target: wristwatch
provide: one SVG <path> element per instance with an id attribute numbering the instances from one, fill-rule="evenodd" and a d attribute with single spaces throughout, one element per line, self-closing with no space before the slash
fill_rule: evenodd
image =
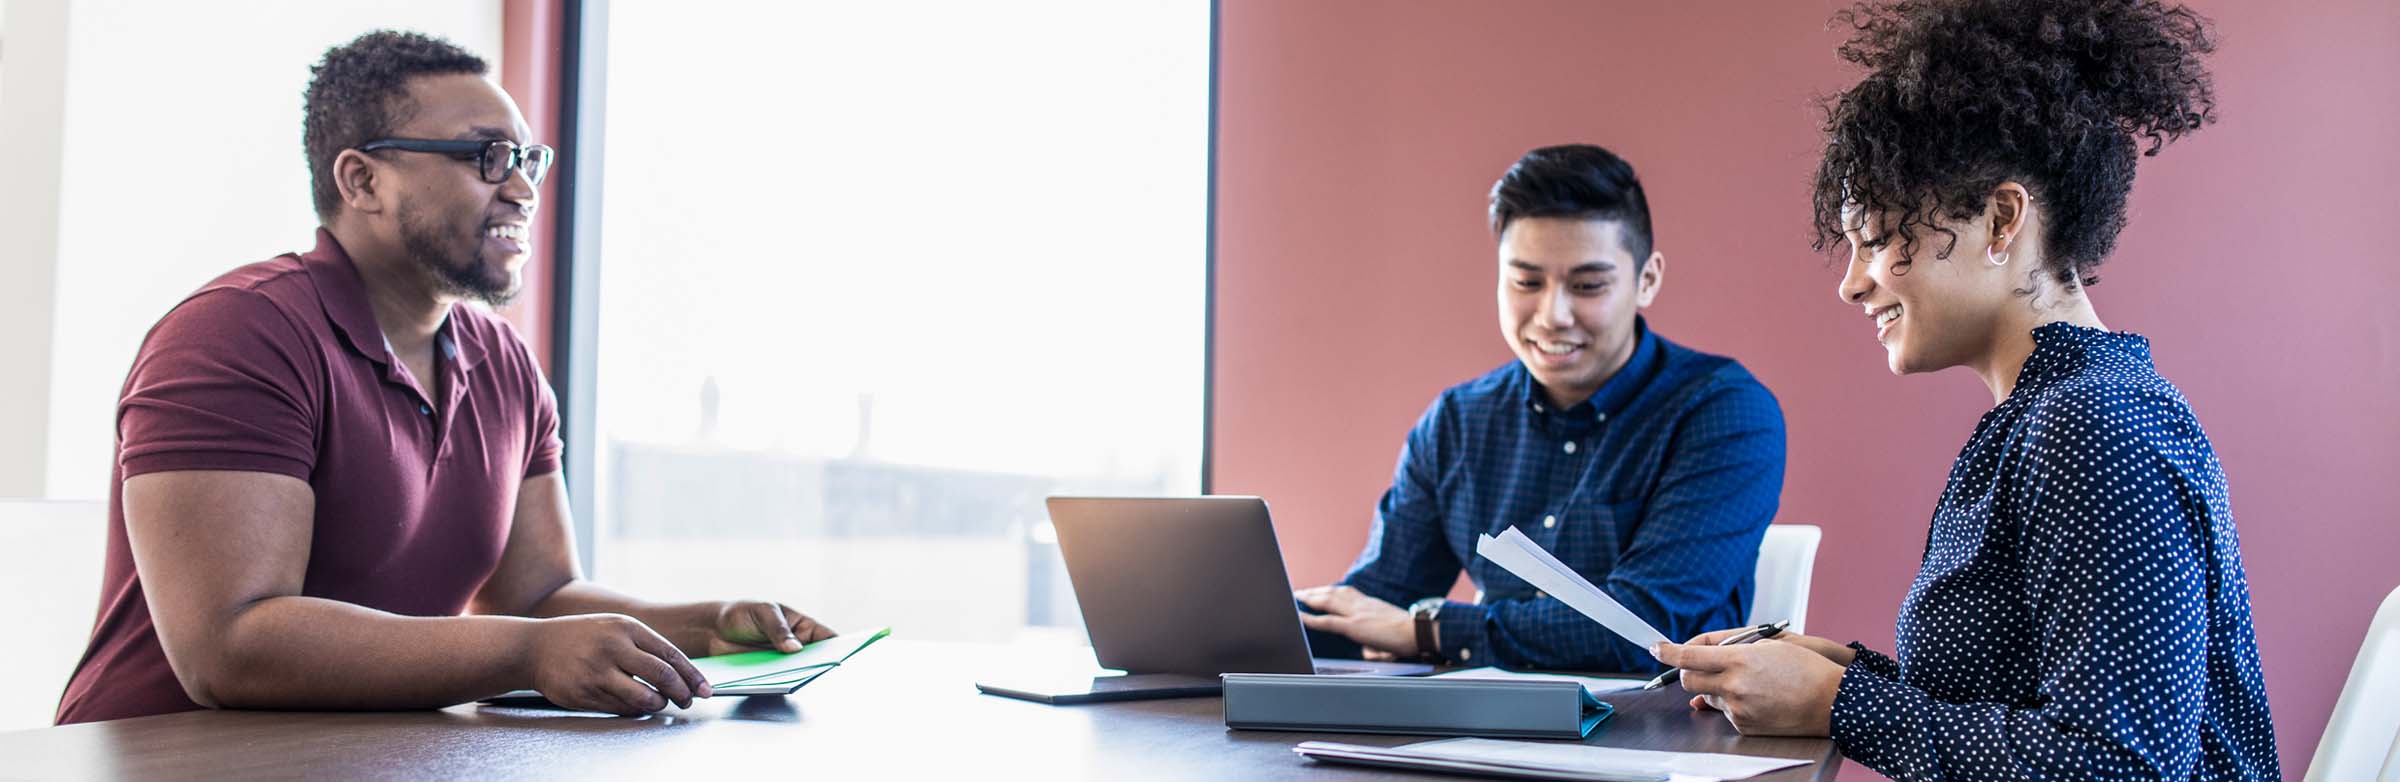
<path id="1" fill-rule="evenodd" d="M 1446 601 L 1446 597 L 1436 596 L 1422 599 L 1412 604 L 1409 611 L 1413 619 L 1418 653 L 1421 658 L 1432 659 L 1440 659 L 1435 636 L 1436 621 L 1440 610 Z"/>

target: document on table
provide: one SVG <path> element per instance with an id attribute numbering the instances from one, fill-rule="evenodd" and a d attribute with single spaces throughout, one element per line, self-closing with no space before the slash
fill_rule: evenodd
<path id="1" fill-rule="evenodd" d="M 843 663 L 865 647 L 888 636 L 891 629 L 884 627 L 867 632 L 844 635 L 807 644 L 798 652 L 758 651 L 690 659 L 694 666 L 715 689 L 770 688 L 799 683 Z"/>
<path id="2" fill-rule="evenodd" d="M 1476 550 L 1478 554 L 1573 608 L 1646 651 L 1666 639 L 1662 634 L 1527 537 L 1515 527 L 1509 527 L 1498 536 L 1479 535 Z"/>
<path id="3" fill-rule="evenodd" d="M 711 685 L 713 696 L 787 695 L 842 664 L 865 647 L 888 636 L 891 628 L 885 627 L 865 632 L 846 634 L 804 645 L 801 651 L 787 654 L 773 651 L 758 651 L 690 659 L 693 665 Z M 547 702 L 537 690 L 515 690 L 482 701 L 503 705 L 539 704 Z M 635 681 L 648 683 L 636 676 Z"/>
<path id="4" fill-rule="evenodd" d="M 1474 775 L 1609 782 L 1697 782 L 1705 780 L 1735 780 L 1810 763 L 1804 760 L 1707 753 L 1689 753 L 1625 749 L 1566 743 L 1459 738 L 1388 747 L 1307 741 L 1295 746 L 1294 753 L 1318 761 L 1425 770 Z"/>
<path id="5" fill-rule="evenodd" d="M 1434 675 L 1426 678 L 1435 678 L 1544 681 L 1549 680 L 1577 682 L 1594 695 L 1617 691 L 1637 689 L 1644 685 L 1648 679 L 1641 677 L 1604 677 L 1513 671 L 1489 666 L 1457 670 Z"/>

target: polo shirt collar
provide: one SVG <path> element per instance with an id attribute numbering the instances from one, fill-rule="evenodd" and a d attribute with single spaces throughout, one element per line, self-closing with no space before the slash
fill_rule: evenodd
<path id="1" fill-rule="evenodd" d="M 1659 339 L 1648 329 L 1644 317 L 1637 315 L 1635 345 L 1633 353 L 1626 363 L 1588 399 L 1565 411 L 1556 410 L 1544 394 L 1539 384 L 1519 361 L 1519 374 L 1523 379 L 1523 403 L 1528 413 L 1537 417 L 1556 415 L 1577 421 L 1597 419 L 1601 421 L 1616 417 L 1637 397 L 1659 359 Z"/>
<path id="2" fill-rule="evenodd" d="M 348 346 L 359 355 L 388 369 L 393 365 L 393 352 L 374 316 L 365 292 L 363 280 L 351 259 L 329 231 L 321 227 L 316 230 L 317 246 L 300 256 L 301 264 L 318 293 L 327 315 Z M 437 347 L 444 359 L 457 361 L 459 370 L 464 371 L 479 364 L 483 353 L 482 346 L 471 338 L 461 339 L 453 304 L 453 312 L 436 335 Z"/>

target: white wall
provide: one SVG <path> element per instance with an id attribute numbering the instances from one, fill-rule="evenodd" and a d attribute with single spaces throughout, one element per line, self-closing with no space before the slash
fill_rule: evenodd
<path id="1" fill-rule="evenodd" d="M 48 416 L 48 389 L 57 226 L 57 196 L 64 93 L 65 3 L 15 0 L 16 6 L 0 47 L 0 153 L 0 281 L 0 363 L 0 419 L 0 496 L 39 496 L 44 490 Z"/>
<path id="2" fill-rule="evenodd" d="M 0 689 L 0 732 L 49 726 L 59 698 L 83 650 L 98 609 L 100 575 L 104 568 L 106 504 L 100 501 L 69 502 L 0 500 L 0 560 L 10 564 L 0 568 L 0 595 L 9 595 L 11 608 L 5 619 L 12 641 L 0 647 L 0 667 L 18 674 L 23 685 Z"/>
<path id="3" fill-rule="evenodd" d="M 7 138 L 7 159 L 55 159 L 58 170 L 47 192 L 40 181 L 0 176 L 0 213 L 29 212 L 10 224 L 0 271 L 8 279 L 49 279 L 49 300 L 29 303 L 20 319 L 47 318 L 47 325 L 4 323 L 44 335 L 45 345 L 11 342 L 7 357 L 34 356 L 38 389 L 19 378 L 0 388 L 0 403 L 40 410 L 40 437 L 18 439 L 31 413 L 19 411 L 0 419 L 0 473 L 21 474 L 29 463 L 43 475 L 37 487 L 0 477 L 0 497 L 33 489 L 50 498 L 104 498 L 112 451 L 115 398 L 141 338 L 158 317 L 198 285 L 235 266 L 309 246 L 315 224 L 301 142 L 302 96 L 312 66 L 326 49 L 373 28 L 390 27 L 440 34 L 500 65 L 501 0 L 249 0 L 237 6 L 164 0 L 8 0 L 14 34 L 6 40 L 9 116 L 17 116 L 18 89 L 28 87 L 13 66 L 21 49 L 40 45 L 23 27 L 54 17 L 64 20 L 63 55 L 46 77 L 63 85 L 63 104 L 54 107 L 28 102 L 29 147 Z M 39 133 L 45 117 L 58 128 L 45 147 Z M 56 245 L 42 253 L 45 232 Z"/>
<path id="4" fill-rule="evenodd" d="M 302 91 L 324 50 L 378 27 L 413 29 L 446 37 L 499 65 L 502 0 L 247 0 L 239 4 L 169 0 L 0 0 L 8 3 L 0 47 L 0 233 L 0 496 L 86 500 L 78 505 L 0 503 L 0 594 L 16 597 L 0 617 L 12 640 L 0 646 L 0 670 L 27 672 L 25 686 L 0 694 L 0 731 L 45 725 L 92 625 L 102 551 L 107 491 L 116 395 L 142 336 L 163 313 L 198 285 L 235 266 L 308 246 L 315 223 L 301 143 Z M 10 508 L 69 512 L 12 513 Z"/>

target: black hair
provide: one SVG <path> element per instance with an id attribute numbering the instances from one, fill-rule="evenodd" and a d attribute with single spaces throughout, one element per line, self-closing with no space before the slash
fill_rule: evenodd
<path id="1" fill-rule="evenodd" d="M 1637 272 L 1647 261 L 1653 249 L 1652 224 L 1644 190 L 1631 165 L 1607 149 L 1586 143 L 1536 148 L 1519 159 L 1491 188 L 1489 210 L 1490 226 L 1495 234 L 1503 233 L 1511 223 L 1522 218 L 1563 217 L 1612 221 L 1622 226 L 1624 241 L 1635 260 Z"/>
<path id="2" fill-rule="evenodd" d="M 2097 283 L 2093 270 L 2108 257 L 2123 226 L 2140 140 L 2147 140 L 2146 156 L 2215 119 L 2212 79 L 2199 60 L 2217 45 L 2210 21 L 2183 6 L 2151 0 L 1903 0 L 1858 4 L 1834 17 L 1854 32 L 1838 54 L 1869 71 L 1859 84 L 1825 101 L 1827 141 L 1812 193 L 1816 250 L 1826 251 L 1844 238 L 1842 211 L 1848 202 L 1879 221 L 1868 244 L 1902 240 L 1903 255 L 1914 260 L 1914 227 L 1933 227 L 1951 239 L 1936 257 L 1947 257 L 1959 237 L 1939 224 L 1981 215 L 1991 192 L 2006 181 L 2020 182 L 2042 208 L 2045 271 L 2070 288 Z"/>
<path id="3" fill-rule="evenodd" d="M 408 98 L 407 83 L 419 76 L 461 74 L 485 76 L 490 70 L 485 60 L 445 40 L 416 32 L 376 30 L 327 51 L 322 60 L 311 68 L 312 78 L 305 91 L 304 148 L 311 175 L 314 208 L 321 219 L 332 217 L 341 205 L 332 165 L 340 152 L 387 135 L 394 126 L 404 123 L 416 108 Z"/>

